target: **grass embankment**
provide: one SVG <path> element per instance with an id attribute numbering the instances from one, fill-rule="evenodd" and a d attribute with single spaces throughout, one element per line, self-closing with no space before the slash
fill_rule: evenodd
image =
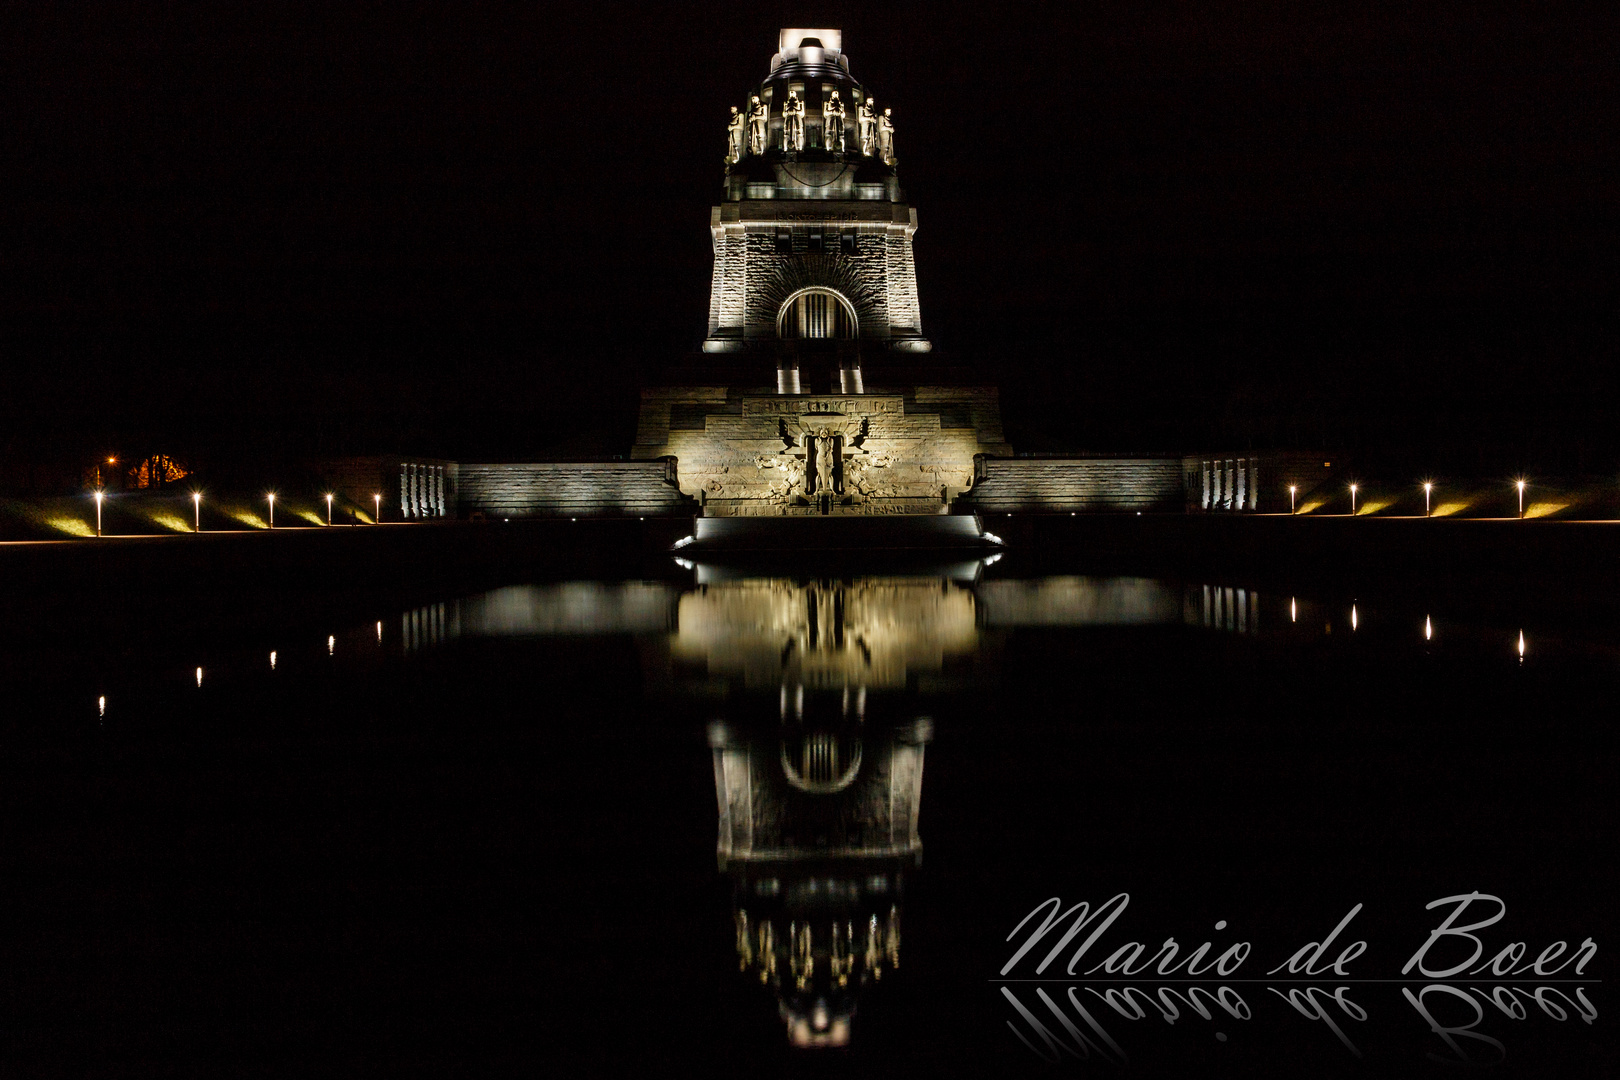
<path id="1" fill-rule="evenodd" d="M 199 507 L 188 488 L 159 492 L 115 492 L 105 495 L 100 512 L 103 536 L 190 533 L 200 524 L 203 532 L 270 528 L 269 502 L 262 497 L 204 494 Z M 98 511 L 92 494 L 28 499 L 0 499 L 0 540 L 38 540 L 95 537 Z M 326 523 L 326 502 L 321 498 L 277 495 L 273 520 L 277 529 L 323 527 Z M 333 524 L 373 523 L 370 508 L 334 501 Z"/>
<path id="2" fill-rule="evenodd" d="M 1526 478 L 1523 499 L 1524 517 L 1575 520 L 1620 520 L 1620 477 Z M 1433 479 L 1428 514 L 1435 518 L 1515 518 L 1519 516 L 1519 494 L 1512 479 L 1494 481 Z M 1357 516 L 1425 516 L 1425 495 L 1421 480 L 1394 482 L 1375 478 L 1356 478 L 1355 512 Z M 1299 515 L 1347 515 L 1351 512 L 1350 478 L 1342 476 L 1298 497 Z"/>

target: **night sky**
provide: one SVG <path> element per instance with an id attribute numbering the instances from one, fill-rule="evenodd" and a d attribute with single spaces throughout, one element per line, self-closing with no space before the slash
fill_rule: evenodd
<path id="1" fill-rule="evenodd" d="M 1009 435 L 1018 449 L 1176 451 L 1204 448 L 1328 447 L 1389 468 L 1620 470 L 1611 370 L 1616 360 L 1616 16 L 1613 4 L 1108 4 L 723 6 L 406 4 L 10 5 L 0 19 L 5 154 L 2 449 L 12 458 L 78 458 L 105 449 L 182 454 L 202 463 L 276 456 L 401 451 L 470 460 L 627 452 L 639 385 L 702 340 L 710 276 L 708 209 L 720 197 L 726 109 L 766 74 L 779 25 L 841 26 L 854 73 L 894 112 L 902 181 L 921 217 L 916 249 L 925 330 L 943 361 L 977 366 L 1003 389 Z"/>

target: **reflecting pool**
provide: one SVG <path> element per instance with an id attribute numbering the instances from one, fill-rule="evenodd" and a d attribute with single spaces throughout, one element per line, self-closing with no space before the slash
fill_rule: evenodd
<path id="1" fill-rule="evenodd" d="M 956 563 L 879 576 L 805 578 L 685 562 L 634 580 L 528 581 L 356 613 L 344 625 L 254 628 L 203 639 L 9 639 L 0 661 L 15 710 L 5 724 L 6 1053 L 26 1065 L 236 1061 L 257 1068 L 501 1069 L 540 1065 L 946 1071 L 1452 1075 L 1456 1064 L 1504 1062 L 1531 1075 L 1605 1075 L 1610 1051 L 1601 978 L 1612 907 L 1612 735 L 1620 646 L 1609 628 L 1526 619 L 1511 607 L 1461 618 L 1424 600 L 1292 591 L 1248 582 L 1076 574 L 1021 577 L 991 562 Z"/>

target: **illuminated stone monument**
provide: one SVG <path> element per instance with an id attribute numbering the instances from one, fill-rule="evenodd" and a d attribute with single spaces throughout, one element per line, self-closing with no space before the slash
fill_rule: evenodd
<path id="1" fill-rule="evenodd" d="M 673 458 L 681 492 L 700 501 L 707 516 L 941 513 L 973 485 L 977 455 L 1006 456 L 997 391 L 925 361 L 933 346 L 923 335 L 912 248 L 919 221 L 898 183 L 891 110 L 878 110 L 866 88 L 852 77 L 837 29 L 783 29 L 767 78 L 747 94 L 747 139 L 735 106 L 727 130 L 724 196 L 710 217 L 714 266 L 704 364 L 674 372 L 667 385 L 644 390 L 635 459 Z"/>

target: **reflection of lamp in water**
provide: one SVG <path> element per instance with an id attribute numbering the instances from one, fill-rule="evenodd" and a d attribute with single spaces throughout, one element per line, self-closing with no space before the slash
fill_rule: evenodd
<path id="1" fill-rule="evenodd" d="M 1358 614 L 1356 606 L 1353 603 L 1350 615 L 1350 621 L 1353 633 L 1358 629 Z"/>
<path id="2" fill-rule="evenodd" d="M 277 658 L 277 652 L 273 649 L 269 654 L 269 661 L 271 669 L 274 670 L 276 666 Z"/>
<path id="3" fill-rule="evenodd" d="M 1521 520 L 1524 516 L 1524 493 L 1527 482 L 1523 479 L 1518 479 L 1515 483 L 1518 499 L 1518 515 Z"/>
<path id="4" fill-rule="evenodd" d="M 1517 651 L 1520 663 L 1523 663 L 1526 650 L 1526 643 L 1524 633 L 1521 629 L 1517 642 Z"/>
<path id="5" fill-rule="evenodd" d="M 376 632 L 377 640 L 379 644 L 382 642 L 383 634 L 383 623 L 379 620 L 376 624 Z"/>
<path id="6" fill-rule="evenodd" d="M 105 717 L 106 703 L 106 697 L 101 695 L 98 699 L 98 717 Z"/>
<path id="7" fill-rule="evenodd" d="M 1290 484 L 1288 489 L 1290 496 L 1290 512 L 1292 516 L 1296 512 L 1296 503 L 1297 485 Z"/>
<path id="8" fill-rule="evenodd" d="M 1290 610 L 1291 622 L 1297 622 L 1297 603 L 1295 598 L 1291 598 L 1290 603 Z"/>
<path id="9" fill-rule="evenodd" d="M 1431 640 L 1433 635 L 1432 623 L 1430 617 L 1426 616 L 1425 618 L 1424 631 L 1424 637 L 1426 641 Z"/>
<path id="10" fill-rule="evenodd" d="M 104 497 L 104 492 L 98 489 L 94 494 L 96 509 L 96 534 L 98 537 L 102 536 L 102 505 Z"/>
<path id="11" fill-rule="evenodd" d="M 329 656 L 334 655 L 335 645 L 335 635 L 329 635 L 327 645 L 328 643 L 328 650 Z"/>
<path id="12" fill-rule="evenodd" d="M 1422 486 L 1424 491 L 1425 499 L 1425 518 L 1430 517 L 1430 509 L 1431 493 L 1433 485 L 1432 482 L 1425 481 Z"/>
<path id="13" fill-rule="evenodd" d="M 202 684 L 203 676 L 203 668 L 199 666 L 195 670 L 195 674 L 196 684 L 199 689 Z"/>
<path id="14" fill-rule="evenodd" d="M 1356 510 L 1356 497 L 1358 489 L 1358 485 L 1354 483 L 1349 485 L 1349 491 L 1351 498 L 1351 513 L 1354 517 Z"/>

